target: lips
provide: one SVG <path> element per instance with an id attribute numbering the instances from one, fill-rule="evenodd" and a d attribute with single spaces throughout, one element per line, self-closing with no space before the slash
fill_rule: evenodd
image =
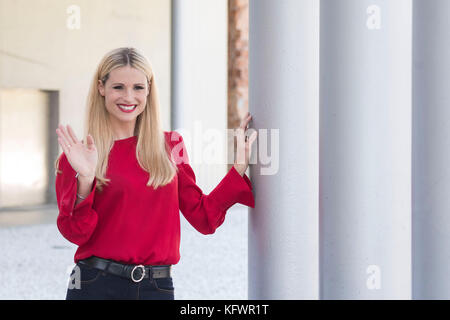
<path id="1" fill-rule="evenodd" d="M 133 112 L 137 106 L 137 105 L 118 104 L 117 103 L 118 108 L 123 112 L 128 113 Z"/>

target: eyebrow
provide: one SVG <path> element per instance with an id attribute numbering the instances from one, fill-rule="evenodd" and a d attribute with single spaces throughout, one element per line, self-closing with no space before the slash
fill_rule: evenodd
<path id="1" fill-rule="evenodd" d="M 122 83 L 114 83 L 111 85 L 125 85 Z M 137 83 L 134 85 L 140 85 L 145 86 L 145 84 L 141 83 Z"/>

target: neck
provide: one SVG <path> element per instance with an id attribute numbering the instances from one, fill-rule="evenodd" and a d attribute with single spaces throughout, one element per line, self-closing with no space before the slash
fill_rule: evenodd
<path id="1" fill-rule="evenodd" d="M 129 122 L 120 122 L 120 123 L 113 121 L 111 121 L 111 126 L 114 140 L 120 140 L 128 138 L 134 136 L 135 122 L 137 121 Z"/>

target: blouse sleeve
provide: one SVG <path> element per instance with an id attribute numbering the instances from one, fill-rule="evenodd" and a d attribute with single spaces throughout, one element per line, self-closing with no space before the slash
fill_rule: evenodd
<path id="1" fill-rule="evenodd" d="M 96 178 L 94 181 L 92 189 L 89 195 L 75 207 L 77 188 L 77 183 L 76 172 L 71 166 L 65 154 L 61 154 L 58 167 L 59 171 L 56 175 L 55 188 L 59 214 L 57 218 L 57 226 L 60 232 L 67 240 L 80 246 L 88 241 L 92 234 L 97 224 L 98 216 L 92 207 L 96 185 Z"/>
<path id="2" fill-rule="evenodd" d="M 254 208 L 255 204 L 251 183 L 247 175 L 241 176 L 233 166 L 216 187 L 206 196 L 196 183 L 196 178 L 193 170 L 189 163 L 187 152 L 182 137 L 178 133 L 174 132 L 171 139 L 173 144 L 172 155 L 178 166 L 178 184 L 179 206 L 181 212 L 191 225 L 202 234 L 213 234 L 215 231 L 224 221 L 227 210 L 236 203 L 240 203 L 247 206 Z"/>

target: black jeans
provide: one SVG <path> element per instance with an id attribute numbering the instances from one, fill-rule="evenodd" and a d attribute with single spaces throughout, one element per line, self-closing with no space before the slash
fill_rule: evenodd
<path id="1" fill-rule="evenodd" d="M 112 300 L 114 299 L 127 300 L 131 299 L 136 300 L 174 300 L 174 289 L 171 277 L 155 279 L 144 279 L 140 282 L 136 283 L 131 280 L 107 273 L 103 271 L 78 263 L 72 271 L 71 277 L 67 291 L 66 300 Z"/>

